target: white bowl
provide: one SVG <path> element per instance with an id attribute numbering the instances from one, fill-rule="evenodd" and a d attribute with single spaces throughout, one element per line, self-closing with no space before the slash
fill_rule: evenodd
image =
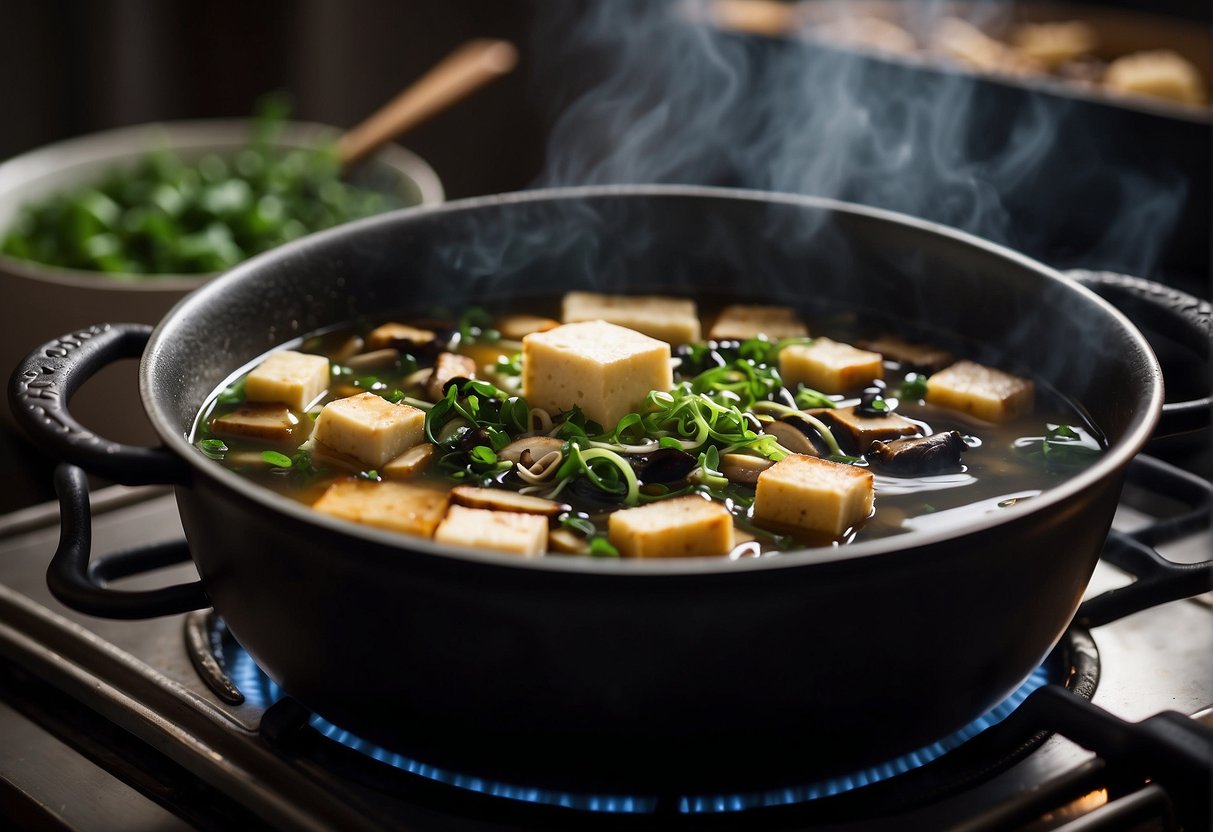
<path id="1" fill-rule="evenodd" d="M 0 254 L 0 377 L 5 383 L 18 362 L 43 342 L 93 323 L 115 321 L 157 323 L 177 301 L 215 275 L 113 275 L 49 266 Z M 110 171 L 133 166 L 153 149 L 164 148 L 189 161 L 210 153 L 231 153 L 248 145 L 252 119 L 171 122 L 128 127 L 79 137 L 40 148 L 0 164 L 0 238 L 8 231 L 23 206 L 40 203 L 53 194 L 99 181 Z M 87 426 L 106 438 L 137 444 L 151 443 L 154 435 L 143 412 L 136 383 L 135 361 L 113 364 L 84 386 L 73 400 L 72 412 Z M 396 172 L 404 189 L 413 191 L 422 205 L 443 202 L 444 194 L 440 179 L 424 160 L 397 145 L 382 148 L 368 165 L 381 167 L 377 174 Z M 337 136 L 336 128 L 306 123 L 288 123 L 276 137 L 275 145 L 287 148 L 311 147 Z M 0 395 L 0 421 L 11 425 L 6 397 Z"/>

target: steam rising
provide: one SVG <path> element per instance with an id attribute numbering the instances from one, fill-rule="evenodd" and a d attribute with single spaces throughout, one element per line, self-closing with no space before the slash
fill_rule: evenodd
<path id="1" fill-rule="evenodd" d="M 966 73 L 917 68 L 818 45 L 739 36 L 705 24 L 711 10 L 705 1 L 591 0 L 579 3 L 540 3 L 538 90 L 558 107 L 541 186 L 647 182 L 712 184 L 821 195 L 888 208 L 954 226 L 1031 253 L 1046 250 L 1054 265 L 1086 265 L 1148 274 L 1185 199 L 1183 172 L 1156 167 L 1132 173 L 1102 165 L 1097 150 L 1109 137 L 1094 134 L 1088 115 L 1065 98 L 977 80 Z M 942 2 L 914 3 L 910 17 L 921 28 L 939 16 Z M 974 3 L 971 7 L 987 17 L 998 4 Z M 848 3 L 832 4 L 844 14 Z"/>

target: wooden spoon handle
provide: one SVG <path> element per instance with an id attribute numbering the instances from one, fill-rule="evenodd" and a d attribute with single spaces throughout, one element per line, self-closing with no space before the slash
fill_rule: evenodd
<path id="1" fill-rule="evenodd" d="M 424 75 L 364 121 L 345 133 L 338 141 L 337 152 L 343 169 L 351 168 L 383 144 L 390 141 L 495 79 L 510 72 L 517 62 L 517 49 L 508 41 L 489 39 L 474 39 L 460 46 Z"/>

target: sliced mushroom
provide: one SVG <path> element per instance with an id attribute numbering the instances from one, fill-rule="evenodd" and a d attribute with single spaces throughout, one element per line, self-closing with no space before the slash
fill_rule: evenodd
<path id="1" fill-rule="evenodd" d="M 348 360 L 362 351 L 365 345 L 364 340 L 358 336 L 352 336 L 345 341 L 331 354 L 330 358 L 333 363 L 344 365 Z"/>
<path id="2" fill-rule="evenodd" d="M 924 437 L 873 442 L 867 453 L 868 460 L 878 471 L 895 476 L 925 476 L 955 471 L 961 467 L 961 454 L 967 447 L 960 432 L 951 430 Z"/>
<path id="3" fill-rule="evenodd" d="M 344 366 L 357 370 L 361 370 L 393 365 L 400 357 L 400 351 L 392 347 L 353 355 L 344 362 Z"/>
<path id="4" fill-rule="evenodd" d="M 563 452 L 558 450 L 549 452 L 535 461 L 528 461 L 534 458 L 529 450 L 524 452 L 516 467 L 515 472 L 519 478 L 531 485 L 537 485 L 553 480 L 563 460 Z"/>
<path id="5" fill-rule="evenodd" d="M 444 396 L 446 385 L 450 382 L 457 379 L 474 379 L 476 375 L 476 364 L 474 360 L 468 357 L 454 353 L 444 352 L 438 355 L 433 369 L 425 386 L 427 396 L 433 401 L 438 401 Z"/>
<path id="6" fill-rule="evenodd" d="M 231 437 L 247 437 L 280 442 L 286 442 L 296 436 L 301 429 L 305 434 L 311 425 L 310 419 L 303 427 L 285 403 L 245 403 L 235 410 L 212 420 L 210 425 L 212 432 L 218 436 Z"/>
<path id="7" fill-rule="evenodd" d="M 573 532 L 563 528 L 549 531 L 548 547 L 550 551 L 565 554 L 585 554 L 589 552 L 589 546 L 586 540 Z"/>
<path id="8" fill-rule="evenodd" d="M 894 413 L 872 416 L 860 412 L 856 406 L 831 409 L 815 409 L 809 412 L 826 423 L 831 429 L 843 450 L 853 454 L 861 453 L 875 441 L 885 441 L 913 435 L 920 432 L 920 426 Z"/>
<path id="9" fill-rule="evenodd" d="M 433 331 L 399 323 L 392 322 L 381 325 L 369 333 L 366 338 L 366 346 L 373 350 L 393 347 L 405 351 L 414 353 L 428 349 L 437 345 L 437 334 Z"/>
<path id="10" fill-rule="evenodd" d="M 383 466 L 381 472 L 384 477 L 390 479 L 405 479 L 414 477 L 421 473 L 430 462 L 435 454 L 435 445 L 428 443 L 423 443 L 407 450 Z"/>
<path id="11" fill-rule="evenodd" d="M 547 499 L 496 488 L 487 488 L 472 486 L 457 486 L 449 492 L 454 503 L 468 507 L 548 516 L 552 517 L 567 509 L 562 504 Z"/>
<path id="12" fill-rule="evenodd" d="M 721 456 L 721 473 L 731 482 L 749 485 L 756 485 L 759 474 L 774 464 L 772 460 L 746 454 L 728 453 Z"/>
<path id="13" fill-rule="evenodd" d="M 498 458 L 514 462 L 520 462 L 523 453 L 529 451 L 532 457 L 532 464 L 553 451 L 562 451 L 564 444 L 564 440 L 546 436 L 532 436 L 518 439 L 511 442 L 498 451 Z"/>
<path id="14" fill-rule="evenodd" d="M 820 457 L 821 453 L 813 439 L 818 436 L 816 430 L 807 423 L 799 420 L 777 420 L 763 424 L 763 433 L 775 436 L 781 446 L 794 453 Z"/>

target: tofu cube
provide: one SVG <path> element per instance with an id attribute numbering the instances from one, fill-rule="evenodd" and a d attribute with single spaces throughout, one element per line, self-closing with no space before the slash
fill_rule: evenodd
<path id="1" fill-rule="evenodd" d="M 745 340 L 761 334 L 772 340 L 794 337 L 804 337 L 808 335 L 808 329 L 789 307 L 756 305 L 731 305 L 723 308 L 709 332 L 709 338 L 716 340 Z"/>
<path id="2" fill-rule="evenodd" d="M 366 392 L 327 403 L 317 418 L 313 435 L 316 441 L 339 453 L 354 457 L 371 468 L 378 468 L 424 440 L 425 411 L 403 404 L 393 404 L 373 393 Z"/>
<path id="3" fill-rule="evenodd" d="M 1109 65 L 1104 76 L 1104 83 L 1109 89 L 1124 93 L 1171 100 L 1194 105 L 1204 104 L 1207 98 L 1199 69 L 1184 57 L 1173 51 L 1164 49 L 1131 53 L 1118 58 Z"/>
<path id="4" fill-rule="evenodd" d="M 431 537 L 445 515 L 449 499 L 445 491 L 413 485 L 393 482 L 375 482 L 356 480 L 346 480 L 332 484 L 312 507 L 318 511 L 353 522 L 424 537 Z"/>
<path id="5" fill-rule="evenodd" d="M 253 402 L 282 402 L 293 410 L 303 411 L 327 390 L 330 378 L 329 363 L 327 357 L 290 351 L 279 351 L 270 355 L 247 376 L 245 384 L 246 400 Z"/>
<path id="6" fill-rule="evenodd" d="M 874 477 L 868 470 L 804 455 L 791 455 L 759 474 L 753 507 L 754 522 L 778 528 L 822 533 L 837 537 L 866 518 L 872 511 L 874 496 Z"/>
<path id="7" fill-rule="evenodd" d="M 880 354 L 818 336 L 811 344 L 792 344 L 779 351 L 779 369 L 784 382 L 790 387 L 800 384 L 827 394 L 841 393 L 860 388 L 883 375 L 883 362 Z"/>
<path id="8" fill-rule="evenodd" d="M 549 331 L 526 336 L 522 341 L 523 394 L 531 406 L 557 413 L 579 406 L 586 417 L 611 430 L 626 413 L 640 408 L 651 390 L 669 390 L 673 385 L 669 344 L 626 328 L 602 321 L 591 321 L 563 325 Z"/>
<path id="9" fill-rule="evenodd" d="M 566 323 L 601 320 L 625 327 L 671 344 L 683 344 L 699 340 L 701 336 L 700 323 L 695 303 L 691 300 L 664 296 L 640 296 L 609 295 L 585 292 L 569 292 L 563 299 L 562 320 Z"/>
<path id="10" fill-rule="evenodd" d="M 734 546 L 734 529 L 732 516 L 725 505 L 696 496 L 687 496 L 613 512 L 609 517 L 608 539 L 623 556 L 640 558 L 712 556 L 727 554 Z"/>
<path id="11" fill-rule="evenodd" d="M 894 413 L 880 416 L 868 416 L 857 413 L 855 406 L 831 409 L 815 409 L 809 412 L 826 423 L 844 451 L 851 454 L 864 454 L 872 442 L 877 440 L 886 441 L 914 435 L 922 431 L 919 425 Z"/>
<path id="12" fill-rule="evenodd" d="M 245 404 L 230 412 L 211 421 L 211 429 L 217 436 L 262 439 L 274 442 L 286 442 L 294 437 L 301 422 L 285 404 L 276 403 Z"/>
<path id="13" fill-rule="evenodd" d="M 494 550 L 532 556 L 542 554 L 545 550 L 548 537 L 548 519 L 542 515 L 472 508 L 453 504 L 434 534 L 435 541 L 451 545 Z"/>
<path id="14" fill-rule="evenodd" d="M 1034 406 L 1034 383 L 1030 380 L 966 360 L 962 360 L 928 378 L 926 400 L 932 404 L 965 412 L 985 421 L 1003 423 L 1031 413 Z"/>

